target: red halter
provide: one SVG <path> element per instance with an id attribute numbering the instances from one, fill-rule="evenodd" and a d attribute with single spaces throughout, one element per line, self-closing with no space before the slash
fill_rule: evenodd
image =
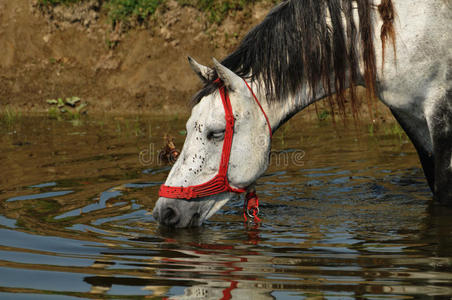
<path id="1" fill-rule="evenodd" d="M 230 192 L 241 193 L 246 192 L 246 189 L 232 187 L 229 183 L 227 176 L 229 162 L 233 136 L 234 126 L 234 118 L 230 101 L 229 96 L 225 87 L 219 78 L 215 81 L 221 84 L 219 90 L 225 112 L 226 127 L 222 151 L 221 160 L 218 173 L 214 178 L 202 184 L 184 187 L 178 187 L 161 185 L 159 195 L 161 197 L 190 200 L 190 199 L 203 197 L 218 194 L 224 192 Z M 246 214 L 244 210 L 245 220 L 247 213 L 250 217 L 254 217 L 257 221 L 261 221 L 257 218 L 258 208 L 258 201 L 257 196 L 254 192 L 247 194 L 246 198 L 247 204 Z M 244 81 L 252 94 L 255 100 L 262 112 L 267 122 L 271 139 L 272 131 L 268 118 L 260 103 L 252 90 L 246 81 Z"/>

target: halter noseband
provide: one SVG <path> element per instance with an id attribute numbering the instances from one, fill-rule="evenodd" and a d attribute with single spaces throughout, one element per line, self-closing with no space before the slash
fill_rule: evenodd
<path id="1" fill-rule="evenodd" d="M 215 82 L 220 84 L 219 90 L 225 113 L 226 126 L 221 158 L 218 174 L 208 181 L 202 184 L 184 187 L 180 187 L 161 185 L 159 192 L 159 196 L 168 198 L 189 200 L 195 198 L 200 198 L 225 192 L 244 193 L 248 189 L 239 188 L 235 188 L 230 185 L 227 176 L 229 162 L 232 145 L 234 126 L 234 118 L 231 104 L 227 90 L 218 78 Z M 257 215 L 259 211 L 258 205 L 258 198 L 254 191 L 247 193 L 244 209 L 244 216 L 246 221 L 247 215 L 258 221 L 260 221 Z M 271 140 L 272 134 L 271 127 L 267 116 L 256 96 L 245 79 L 244 81 L 254 98 L 265 118 L 269 129 Z"/>

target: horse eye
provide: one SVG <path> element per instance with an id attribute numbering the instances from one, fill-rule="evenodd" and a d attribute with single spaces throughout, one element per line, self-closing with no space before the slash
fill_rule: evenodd
<path id="1" fill-rule="evenodd" d="M 217 140 L 219 141 L 224 139 L 225 131 L 226 130 L 221 130 L 217 131 L 213 131 L 209 132 L 207 136 L 208 140 Z"/>

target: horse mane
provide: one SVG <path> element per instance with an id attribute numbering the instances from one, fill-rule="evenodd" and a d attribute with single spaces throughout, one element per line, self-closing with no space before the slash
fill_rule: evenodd
<path id="1" fill-rule="evenodd" d="M 320 83 L 326 88 L 327 93 L 331 94 L 333 85 L 338 97 L 336 97 L 339 108 L 343 111 L 345 103 L 344 94 L 347 80 L 354 85 L 358 84 L 359 65 L 361 61 L 364 68 L 364 80 L 370 96 L 374 95 L 376 76 L 376 68 L 372 20 L 373 0 L 285 0 L 275 7 L 264 20 L 247 34 L 234 52 L 225 58 L 221 63 L 241 77 L 262 82 L 268 101 L 283 101 L 290 95 L 296 95 L 303 85 L 308 85 L 314 97 L 316 89 Z M 393 25 L 394 11 L 391 0 L 383 0 L 378 9 L 383 21 L 381 36 L 383 49 L 388 38 L 395 42 Z M 197 103 L 205 96 L 213 92 L 217 87 L 213 81 L 218 77 L 215 73 L 214 79 L 206 84 L 193 98 L 193 103 Z M 354 114 L 357 103 L 353 87 L 350 94 Z M 358 27 L 352 13 L 356 8 L 358 15 Z"/>

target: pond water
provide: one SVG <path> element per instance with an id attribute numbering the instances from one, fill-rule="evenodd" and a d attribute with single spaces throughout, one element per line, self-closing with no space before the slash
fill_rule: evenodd
<path id="1" fill-rule="evenodd" d="M 170 167 L 157 159 L 159 150 L 164 144 L 163 136 L 170 133 L 179 149 L 184 141 L 184 118 L 144 117 L 99 118 L 73 122 L 50 120 L 44 117 L 22 117 L 18 122 L 0 125 L 0 299 L 77 299 L 81 298 L 108 299 L 166 298 L 173 299 L 372 299 L 449 298 L 452 293 L 452 210 L 432 205 L 431 196 L 413 146 L 394 124 L 384 124 L 374 127 L 338 124 L 334 126 L 327 121 L 308 122 L 298 118 L 279 130 L 273 141 L 272 165 L 256 186 L 261 200 L 261 225 L 244 224 L 242 217 L 242 200 L 231 201 L 200 229 L 172 230 L 158 226 L 150 213 L 157 198 L 158 187 L 164 181 Z"/>

